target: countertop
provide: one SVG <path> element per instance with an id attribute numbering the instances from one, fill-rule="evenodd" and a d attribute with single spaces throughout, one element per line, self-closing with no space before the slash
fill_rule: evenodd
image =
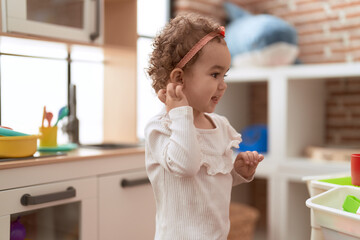
<path id="1" fill-rule="evenodd" d="M 62 162 L 79 161 L 93 159 L 101 157 L 102 158 L 112 157 L 135 154 L 143 153 L 145 152 L 144 147 L 135 147 L 133 148 L 111 149 L 112 150 L 107 149 L 105 150 L 101 149 L 81 148 L 67 152 L 66 151 L 66 155 L 54 156 L 26 159 L 17 159 L 6 161 L 0 162 L 0 170 L 7 169 L 25 167 L 41 165 L 58 163 Z"/>

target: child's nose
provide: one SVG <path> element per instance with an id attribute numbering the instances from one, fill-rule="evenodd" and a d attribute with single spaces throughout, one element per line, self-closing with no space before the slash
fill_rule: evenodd
<path id="1" fill-rule="evenodd" d="M 217 87 L 221 90 L 225 90 L 227 87 L 227 82 L 226 84 L 224 79 L 219 83 L 219 87 Z"/>

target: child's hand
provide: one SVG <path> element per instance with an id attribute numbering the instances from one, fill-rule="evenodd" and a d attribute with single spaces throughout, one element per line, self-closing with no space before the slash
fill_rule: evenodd
<path id="1" fill-rule="evenodd" d="M 260 161 L 261 162 L 264 158 L 264 156 L 256 151 L 251 152 L 249 151 L 245 151 L 247 152 L 242 152 L 238 154 L 235 160 L 234 165 L 235 171 L 242 176 L 247 179 L 248 179 L 254 174 L 257 167 Z"/>
<path id="2" fill-rule="evenodd" d="M 188 106 L 188 102 L 186 97 L 182 91 L 183 87 L 182 85 L 173 83 L 169 83 L 167 86 L 166 90 L 162 89 L 158 91 L 158 97 L 166 106 L 167 112 L 174 108 L 184 106 Z"/>

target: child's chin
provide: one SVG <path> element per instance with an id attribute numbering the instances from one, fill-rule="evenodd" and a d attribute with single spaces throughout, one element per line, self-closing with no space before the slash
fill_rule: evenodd
<path id="1" fill-rule="evenodd" d="M 213 113 L 215 110 L 215 106 L 214 108 L 210 108 L 205 111 L 207 113 Z"/>

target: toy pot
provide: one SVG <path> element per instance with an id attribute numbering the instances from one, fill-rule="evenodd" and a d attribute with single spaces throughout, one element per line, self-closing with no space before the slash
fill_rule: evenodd
<path id="1" fill-rule="evenodd" d="M 353 185 L 360 186 L 360 154 L 352 154 L 351 157 L 351 180 Z"/>

